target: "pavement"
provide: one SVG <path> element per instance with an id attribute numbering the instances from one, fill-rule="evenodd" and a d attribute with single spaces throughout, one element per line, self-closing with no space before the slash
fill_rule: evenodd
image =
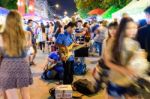
<path id="1" fill-rule="evenodd" d="M 43 71 L 44 64 L 46 59 L 48 55 L 47 53 L 44 54 L 40 51 L 39 51 L 35 61 L 37 65 L 36 66 L 32 66 L 31 69 L 33 74 L 34 80 L 33 86 L 32 84 L 31 87 L 31 99 L 54 99 L 50 96 L 49 91 L 49 89 L 54 87 L 57 86 L 57 84 L 56 86 L 57 81 L 46 82 L 46 81 L 41 80 L 40 75 L 41 77 L 41 74 Z M 79 79 L 87 79 L 91 81 L 93 81 L 94 80 L 92 76 L 91 72 L 96 65 L 97 63 L 98 57 L 89 57 L 85 59 L 86 65 L 87 63 L 88 73 L 86 75 L 82 76 L 74 76 L 74 81 L 78 80 Z M 104 92 L 102 92 L 104 91 L 100 92 L 94 95 L 89 97 L 85 96 L 82 97 L 82 99 L 104 99 Z M 80 96 L 81 94 L 77 92 L 74 92 L 74 95 L 78 95 Z"/>
<path id="2" fill-rule="evenodd" d="M 31 99 L 54 99 L 50 96 L 49 92 L 49 89 L 58 86 L 56 85 L 57 81 L 52 81 L 48 82 L 41 80 L 41 75 L 43 71 L 45 61 L 48 55 L 48 53 L 44 53 L 40 51 L 38 51 L 38 55 L 36 57 L 35 61 L 36 65 L 35 66 L 31 66 L 31 70 L 33 74 L 33 77 L 34 81 L 32 85 L 30 87 Z M 95 81 L 94 80 L 92 76 L 92 73 L 91 73 L 93 69 L 96 65 L 97 63 L 98 57 L 89 57 L 85 59 L 86 65 L 87 63 L 88 73 L 87 71 L 86 75 L 82 76 L 74 76 L 74 81 L 78 80 L 79 79 L 87 79 L 91 81 Z M 105 99 L 105 92 L 106 91 L 102 90 L 101 91 L 94 95 L 90 96 L 82 96 L 82 98 L 76 98 L 79 99 Z M 81 94 L 77 92 L 72 93 L 75 95 L 79 95 L 80 96 Z M 150 99 L 149 95 L 148 98 L 144 98 L 146 99 Z M 2 99 L 1 96 L 0 99 Z"/>

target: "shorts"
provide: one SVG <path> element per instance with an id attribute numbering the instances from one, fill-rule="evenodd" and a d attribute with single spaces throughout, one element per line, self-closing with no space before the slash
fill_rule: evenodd
<path id="1" fill-rule="evenodd" d="M 34 53 L 34 51 L 33 47 L 30 47 L 27 53 L 27 55 L 30 55 Z"/>

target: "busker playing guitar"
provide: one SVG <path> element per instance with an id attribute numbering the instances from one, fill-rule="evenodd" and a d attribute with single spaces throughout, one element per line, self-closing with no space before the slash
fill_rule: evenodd
<path id="1" fill-rule="evenodd" d="M 73 49 L 74 46 L 78 46 L 80 44 L 74 44 L 74 41 L 72 36 L 73 30 L 74 32 L 74 27 L 75 27 L 74 23 L 70 22 L 66 27 L 66 29 L 64 33 L 65 34 L 59 34 L 56 40 L 56 44 L 58 47 L 61 58 L 61 59 L 63 62 L 64 69 L 64 73 L 63 84 L 72 84 L 73 80 L 73 69 L 74 57 L 72 53 Z M 86 45 L 82 45 L 82 47 L 84 46 Z"/>

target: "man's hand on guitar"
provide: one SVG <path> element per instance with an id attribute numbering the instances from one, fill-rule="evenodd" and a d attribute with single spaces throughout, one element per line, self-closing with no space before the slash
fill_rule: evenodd
<path id="1" fill-rule="evenodd" d="M 66 57 L 61 57 L 62 62 L 63 61 L 66 61 L 67 60 Z"/>
<path id="2" fill-rule="evenodd" d="M 79 46 L 81 44 L 75 43 L 74 42 L 74 47 Z"/>

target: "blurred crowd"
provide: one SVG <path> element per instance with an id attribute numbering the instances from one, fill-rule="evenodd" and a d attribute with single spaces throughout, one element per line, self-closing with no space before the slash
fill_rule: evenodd
<path id="1" fill-rule="evenodd" d="M 94 68 L 96 68 L 93 72 L 93 76 L 97 82 L 95 83 L 100 83 L 102 72 L 106 74 L 105 78 L 108 78 L 109 80 L 105 82 L 107 86 L 106 89 L 107 99 L 140 99 L 139 94 L 136 88 L 130 87 L 140 78 L 147 79 L 150 73 L 149 69 L 150 55 L 150 7 L 145 8 L 146 20 L 147 23 L 141 26 L 141 24 L 134 21 L 129 15 L 125 14 L 123 15 L 121 20 L 114 19 L 113 21 L 109 22 L 105 20 L 99 21 L 85 21 L 81 19 L 77 19 L 67 22 L 63 22 L 60 18 L 53 21 L 49 21 L 45 24 L 36 22 L 33 20 L 29 20 L 25 22 L 22 28 L 21 17 L 18 12 L 14 11 L 10 11 L 7 17 L 6 22 L 6 26 L 0 38 L 0 48 L 2 59 L 0 68 L 0 88 L 3 92 L 8 98 L 6 99 L 18 99 L 16 94 L 13 88 L 20 88 L 22 95 L 23 99 L 30 99 L 28 85 L 32 85 L 32 77 L 31 73 L 30 66 L 36 64 L 34 61 L 36 57 L 39 48 L 43 53 L 48 53 L 48 59 L 46 65 L 50 62 L 51 63 L 55 63 L 61 61 L 61 56 L 57 56 L 60 45 L 68 46 L 69 44 L 74 42 L 78 45 L 83 45 L 86 43 L 90 43 L 82 48 L 78 49 L 74 51 L 74 55 L 70 56 L 67 61 L 62 60 L 62 63 L 64 67 L 64 73 L 63 84 L 72 84 L 73 80 L 73 72 L 72 68 L 74 57 L 76 61 L 80 61 L 81 63 L 85 64 L 84 58 L 92 56 L 99 58 L 99 64 Z M 27 56 L 29 60 L 27 62 L 26 58 Z"/>

